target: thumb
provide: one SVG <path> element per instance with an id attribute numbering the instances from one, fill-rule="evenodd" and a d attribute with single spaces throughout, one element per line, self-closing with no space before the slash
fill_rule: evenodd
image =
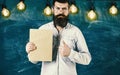
<path id="1" fill-rule="evenodd" d="M 63 40 L 63 45 L 66 46 L 66 44 Z"/>

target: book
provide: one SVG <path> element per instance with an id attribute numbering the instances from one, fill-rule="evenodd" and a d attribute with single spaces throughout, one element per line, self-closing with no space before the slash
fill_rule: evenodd
<path id="1" fill-rule="evenodd" d="M 32 42 L 36 45 L 37 49 L 33 51 L 28 54 L 28 57 L 30 61 L 52 61 L 52 50 L 53 36 L 53 32 L 51 30 L 37 29 L 30 29 L 30 42 Z"/>

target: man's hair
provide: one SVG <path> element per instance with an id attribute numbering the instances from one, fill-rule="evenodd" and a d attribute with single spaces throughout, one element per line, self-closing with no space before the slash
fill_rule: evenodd
<path id="1" fill-rule="evenodd" d="M 70 4 L 69 1 L 70 0 L 53 0 L 53 4 L 54 6 L 55 2 L 66 3 Z"/>

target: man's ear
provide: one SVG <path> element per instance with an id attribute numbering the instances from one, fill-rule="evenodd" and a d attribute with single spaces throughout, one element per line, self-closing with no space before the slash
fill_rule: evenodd
<path id="1" fill-rule="evenodd" d="M 68 8 L 69 14 L 70 12 L 70 6 L 69 4 Z"/>

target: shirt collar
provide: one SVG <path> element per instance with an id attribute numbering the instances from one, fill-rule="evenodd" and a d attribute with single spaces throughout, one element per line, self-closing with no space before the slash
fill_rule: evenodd
<path id="1" fill-rule="evenodd" d="M 64 29 L 68 29 L 70 27 L 70 23 L 66 23 L 68 24 L 64 27 Z M 52 20 L 52 24 L 54 27 L 54 22 Z"/>

